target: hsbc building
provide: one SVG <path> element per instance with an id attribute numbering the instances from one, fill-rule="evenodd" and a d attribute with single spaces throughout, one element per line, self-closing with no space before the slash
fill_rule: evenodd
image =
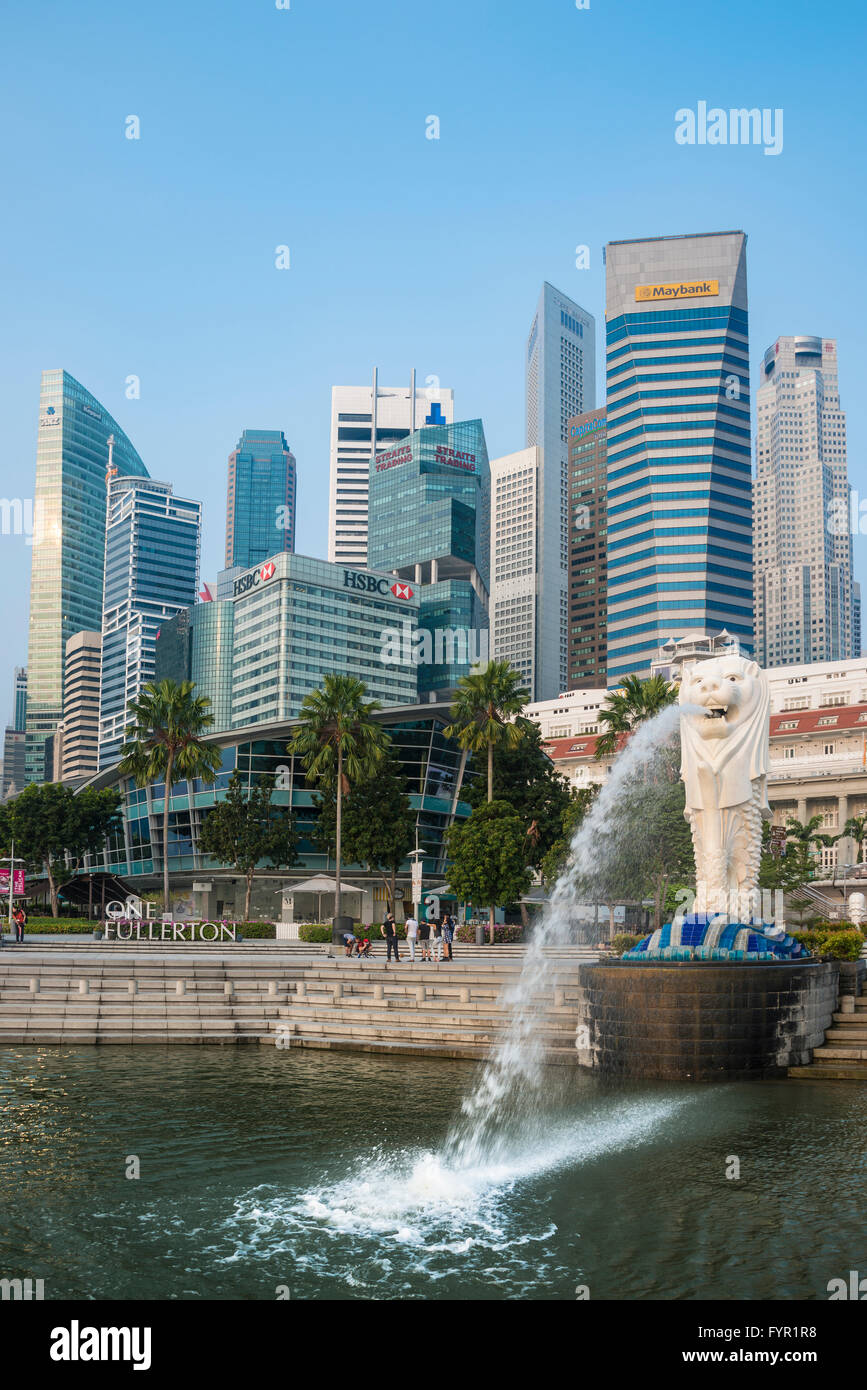
<path id="1" fill-rule="evenodd" d="M 397 627 L 411 634 L 418 626 L 419 598 L 414 584 L 390 574 L 283 552 L 247 570 L 226 569 L 218 578 L 217 601 L 233 607 L 231 667 L 231 726 L 238 727 L 296 717 L 305 695 L 320 687 L 327 674 L 349 674 L 364 680 L 369 698 L 377 698 L 384 707 L 414 703 L 418 696 L 418 667 L 382 662 L 382 631 Z M 208 665 L 198 653 L 197 670 L 207 673 Z M 207 674 L 198 684 L 207 695 Z"/>

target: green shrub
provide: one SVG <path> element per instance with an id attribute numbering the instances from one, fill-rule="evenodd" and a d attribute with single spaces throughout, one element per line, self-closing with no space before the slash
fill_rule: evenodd
<path id="1" fill-rule="evenodd" d="M 236 922 L 228 924 L 235 926 L 237 933 L 247 939 L 276 939 L 276 926 L 272 923 L 257 921 L 255 922 Z"/>
<path id="2" fill-rule="evenodd" d="M 310 943 L 331 943 L 332 929 L 330 924 L 300 924 L 298 930 L 299 940 Z"/>
<path id="3" fill-rule="evenodd" d="M 511 925 L 503 926 L 497 925 L 494 929 L 494 944 L 511 944 L 522 943 L 524 939 L 523 928 L 519 925 Z M 457 928 L 455 938 L 459 943 L 470 944 L 475 944 L 475 938 L 476 927 L 465 924 Z M 484 944 L 489 944 L 489 926 L 484 924 Z"/>
<path id="4" fill-rule="evenodd" d="M 822 937 L 821 953 L 825 956 L 835 960 L 848 961 L 855 961 L 860 957 L 864 942 L 861 932 L 851 931 L 833 931 Z"/>
<path id="5" fill-rule="evenodd" d="M 621 955 L 637 946 L 644 937 L 627 933 L 621 933 L 613 937 L 610 943 L 610 949 L 614 954 Z"/>
<path id="6" fill-rule="evenodd" d="M 86 934 L 101 926 L 101 922 L 77 918 L 52 918 L 29 917 L 25 927 L 25 934 Z M 4 915 L 3 920 L 3 931 L 8 930 L 6 919 Z"/>
<path id="7" fill-rule="evenodd" d="M 798 942 L 809 952 L 815 954 L 821 953 L 824 934 L 818 931 L 812 930 L 804 930 L 796 929 L 789 932 L 793 939 Z"/>

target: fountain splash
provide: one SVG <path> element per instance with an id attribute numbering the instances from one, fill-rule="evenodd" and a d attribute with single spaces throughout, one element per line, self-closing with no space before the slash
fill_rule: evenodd
<path id="1" fill-rule="evenodd" d="M 578 905 L 609 872 L 622 848 L 622 806 L 624 798 L 664 750 L 673 744 L 682 712 L 692 712 L 692 706 L 670 705 L 638 727 L 616 759 L 608 779 L 572 839 L 569 864 L 555 886 L 548 905 L 529 942 L 518 979 L 501 998 L 511 1012 L 510 1022 L 492 1057 L 484 1063 L 472 1089 L 461 1104 L 461 1115 L 446 1140 L 446 1158 L 456 1169 L 474 1169 L 496 1160 L 508 1145 L 516 1127 L 540 1127 L 541 1077 L 545 1054 L 545 1038 L 539 1026 L 538 996 L 556 979 L 556 963 L 546 953 L 549 948 L 567 943 Z"/>

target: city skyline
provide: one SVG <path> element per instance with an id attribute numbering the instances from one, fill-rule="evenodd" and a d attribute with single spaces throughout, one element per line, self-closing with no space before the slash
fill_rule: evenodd
<path id="1" fill-rule="evenodd" d="M 16 495 L 35 468 L 34 407 L 41 369 L 61 365 L 105 404 L 154 474 L 204 502 L 203 574 L 220 568 L 226 453 L 251 418 L 284 430 L 298 460 L 297 550 L 326 555 L 329 397 L 334 383 L 366 380 L 377 362 L 382 380 L 437 377 L 458 392 L 461 417 L 483 419 L 492 457 L 515 452 L 523 441 L 522 375 L 527 323 L 546 279 L 603 322 L 602 246 L 608 239 L 662 236 L 737 225 L 750 237 L 751 373 L 758 381 L 759 351 L 779 333 L 820 332 L 839 342 L 841 397 L 849 402 L 850 481 L 862 491 L 867 420 L 853 405 L 864 360 L 856 298 L 851 295 L 863 197 L 836 133 L 856 120 L 856 15 L 836 14 L 814 35 L 817 72 L 809 109 L 800 93 L 803 54 L 796 23 L 788 30 L 744 3 L 730 8 L 730 23 L 750 28 L 750 46 L 728 54 L 711 43 L 687 73 L 676 58 L 685 12 L 673 3 L 631 13 L 634 42 L 624 54 L 617 120 L 608 119 L 604 58 L 623 23 L 619 6 L 497 20 L 493 6 L 472 14 L 446 2 L 442 22 L 454 26 L 456 64 L 428 50 L 427 18 L 391 6 L 397 27 L 374 39 L 363 16 L 338 3 L 327 31 L 325 18 L 301 9 L 214 19 L 202 5 L 173 21 L 177 51 L 168 65 L 158 36 L 169 7 L 156 4 L 153 28 L 97 3 L 92 33 L 59 14 L 51 53 L 44 52 L 36 13 L 15 15 L 16 39 L 53 77 L 38 95 L 14 72 L 2 99 L 25 130 L 8 163 L 27 215 L 3 233 L 17 272 L 8 300 L 21 331 L 7 348 L 0 391 L 9 432 L 3 495 Z M 785 145 L 777 158 L 751 148 L 684 147 L 675 141 L 675 112 L 705 95 L 724 104 L 786 108 Z M 0 551 L 0 576 L 9 594 L 9 664 L 25 664 L 30 551 L 24 536 L 9 536 Z M 291 113 L 267 84 L 226 107 L 222 75 L 230 53 L 245 61 L 291 62 L 295 84 Z M 801 239 L 782 234 L 780 214 L 818 164 L 836 187 L 834 215 Z M 84 163 L 45 175 L 45 141 L 81 96 L 81 76 L 101 76 L 80 108 Z M 402 169 L 400 188 L 350 174 L 330 187 L 336 149 L 344 170 L 373 137 Z M 360 58 L 385 46 L 391 74 L 358 114 L 349 79 Z M 543 92 L 514 98 L 505 111 L 491 98 L 541 60 L 550 74 Z M 437 216 L 407 235 L 392 225 L 413 193 L 437 203 Z M 138 43 L 143 65 L 133 85 L 105 59 L 126 42 Z M 47 212 L 60 195 L 74 215 L 59 254 Z M 292 132 L 305 102 L 318 112 L 300 153 Z M 712 17 L 690 13 L 690 33 L 697 46 L 713 36 Z M 239 186 L 249 194 L 242 230 L 228 231 Z M 346 225 L 336 214 L 350 196 L 370 216 Z M 534 216 L 519 215 L 510 170 L 523 169 L 522 203 Z M 855 578 L 865 582 L 864 541 L 855 536 Z M 425 118 L 433 111 L 441 120 L 440 140 L 426 139 Z M 141 140 L 127 139 L 124 122 L 132 112 L 141 119 Z M 490 60 L 466 82 L 467 62 L 482 49 Z M 275 269 L 275 247 L 291 249 L 291 269 Z M 577 64 L 584 92 L 579 110 L 570 97 Z M 580 150 L 582 177 L 570 186 L 567 170 Z M 578 245 L 589 248 L 589 268 L 576 268 Z M 329 102 L 316 100 L 328 70 Z M 103 269 L 113 290 L 92 287 Z M 672 58 L 647 65 L 649 50 Z M 296 40 L 309 60 L 295 64 Z"/>

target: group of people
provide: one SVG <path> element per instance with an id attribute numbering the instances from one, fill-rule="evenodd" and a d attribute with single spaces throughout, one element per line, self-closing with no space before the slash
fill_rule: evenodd
<path id="1" fill-rule="evenodd" d="M 421 961 L 454 961 L 454 940 L 457 932 L 458 922 L 452 914 L 446 912 L 436 918 L 419 922 L 412 914 L 405 921 L 407 943 L 411 961 L 415 962 L 418 948 Z M 386 943 L 388 963 L 394 955 L 395 962 L 400 962 L 399 947 L 396 922 L 393 912 L 388 912 L 380 928 L 380 932 Z M 372 946 L 369 937 L 358 938 L 352 933 L 346 932 L 343 937 L 346 956 L 370 957 Z"/>

